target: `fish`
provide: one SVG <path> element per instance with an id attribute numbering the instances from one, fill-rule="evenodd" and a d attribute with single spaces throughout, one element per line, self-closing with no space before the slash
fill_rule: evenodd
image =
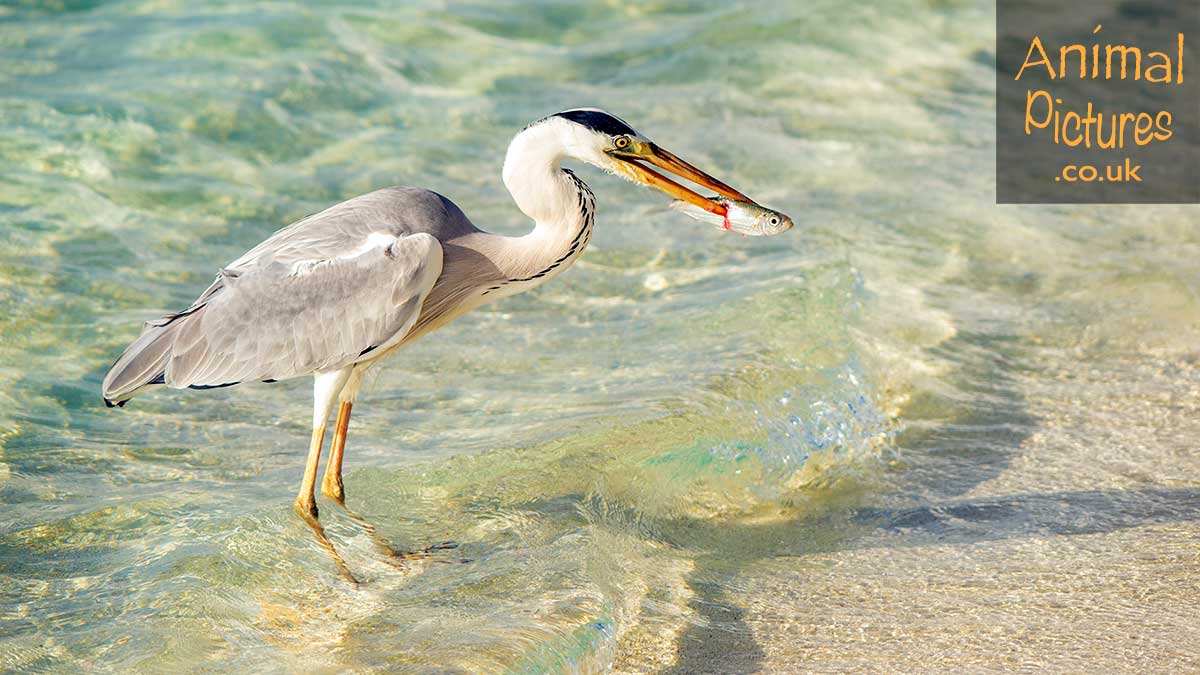
<path id="1" fill-rule="evenodd" d="M 700 221 L 710 223 L 727 230 L 747 236 L 772 236 L 787 231 L 794 226 L 792 219 L 785 214 L 766 208 L 754 203 L 738 201 L 722 197 L 711 197 L 710 201 L 725 206 L 727 213 L 723 216 L 712 213 L 689 202 L 677 199 L 670 204 L 671 208 Z"/>

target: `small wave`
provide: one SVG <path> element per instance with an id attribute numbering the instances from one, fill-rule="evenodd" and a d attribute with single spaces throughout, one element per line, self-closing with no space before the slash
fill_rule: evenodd
<path id="1" fill-rule="evenodd" d="M 839 480 L 864 478 L 883 465 L 893 451 L 894 425 L 872 398 L 870 386 L 856 358 L 839 366 L 810 371 L 803 383 L 748 399 L 727 400 L 719 414 L 710 413 L 707 428 L 724 430 L 720 438 L 702 437 L 687 446 L 665 449 L 641 460 L 640 480 L 645 481 L 640 492 L 640 506 L 654 512 L 686 512 L 693 517 L 710 517 L 743 511 L 789 499 L 805 491 L 821 491 Z"/>
<path id="2" fill-rule="evenodd" d="M 759 443 L 737 440 L 718 443 L 710 449 L 711 455 L 719 461 L 734 463 L 750 462 L 758 466 L 765 480 L 753 487 L 764 498 L 778 497 L 781 491 L 818 486 L 879 461 L 891 446 L 892 431 L 889 421 L 876 405 L 871 397 L 859 364 L 854 360 L 842 366 L 819 371 L 819 383 L 802 385 L 786 390 L 777 396 L 754 404 L 742 404 L 755 421 L 755 428 L 766 436 Z"/>

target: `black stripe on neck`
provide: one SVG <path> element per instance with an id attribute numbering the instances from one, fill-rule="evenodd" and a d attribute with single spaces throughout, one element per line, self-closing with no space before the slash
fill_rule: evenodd
<path id="1" fill-rule="evenodd" d="M 590 240 L 590 235 L 594 219 L 593 209 L 594 195 L 583 181 L 578 178 L 571 169 L 560 169 L 569 176 L 575 184 L 577 189 L 577 198 L 581 213 L 582 225 L 568 247 L 565 253 L 545 268 L 529 276 L 521 278 L 508 279 L 495 286 L 489 288 L 483 292 L 483 296 L 510 283 L 533 281 L 542 277 L 559 267 L 574 255 L 583 246 Z"/>

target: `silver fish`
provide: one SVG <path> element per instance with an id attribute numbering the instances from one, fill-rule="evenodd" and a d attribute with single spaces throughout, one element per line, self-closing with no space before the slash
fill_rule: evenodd
<path id="1" fill-rule="evenodd" d="M 790 217 L 782 213 L 771 210 L 754 203 L 737 201 L 721 197 L 712 197 L 709 201 L 726 206 L 727 213 L 723 216 L 712 213 L 683 200 L 672 201 L 670 207 L 695 219 L 716 225 L 724 229 L 748 236 L 772 236 L 786 231 L 792 228 L 794 224 Z"/>

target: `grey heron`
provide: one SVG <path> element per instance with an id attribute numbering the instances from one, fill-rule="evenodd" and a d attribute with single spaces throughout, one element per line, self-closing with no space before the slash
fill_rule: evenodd
<path id="1" fill-rule="evenodd" d="M 332 552 L 318 520 L 315 487 L 327 422 L 335 400 L 338 406 L 330 453 L 321 488 L 323 494 L 344 507 L 345 492 L 341 473 L 350 415 L 366 371 L 384 357 L 472 309 L 530 289 L 559 275 L 581 255 L 592 237 L 595 207 L 592 190 L 561 162 L 573 159 L 655 188 L 720 216 L 726 208 L 654 170 L 650 164 L 733 200 L 750 202 L 748 197 L 651 142 L 615 115 L 596 109 L 573 109 L 545 117 L 527 126 L 510 141 L 501 177 L 519 209 L 534 221 L 533 231 L 521 237 L 500 236 L 478 229 L 453 202 L 430 190 L 404 187 L 385 188 L 342 202 L 282 229 L 219 271 L 214 282 L 186 309 L 147 322 L 139 336 L 123 352 L 102 380 L 105 404 L 122 407 L 131 397 L 158 387 L 209 389 L 256 381 L 276 381 L 306 375 L 314 376 L 312 436 L 295 508 Z"/>

